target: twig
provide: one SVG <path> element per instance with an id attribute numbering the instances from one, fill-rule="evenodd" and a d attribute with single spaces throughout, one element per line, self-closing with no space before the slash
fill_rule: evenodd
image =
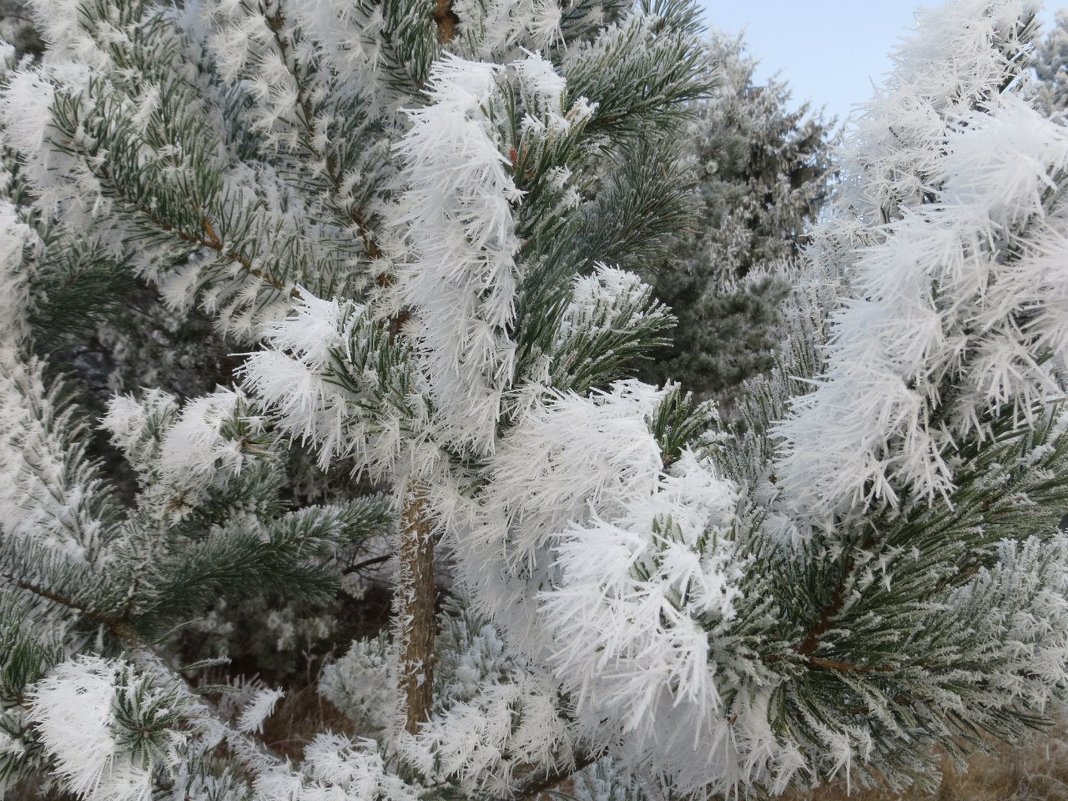
<path id="1" fill-rule="evenodd" d="M 393 557 L 392 553 L 368 559 L 347 567 L 342 570 L 342 575 L 348 575 L 358 571 L 387 561 Z"/>

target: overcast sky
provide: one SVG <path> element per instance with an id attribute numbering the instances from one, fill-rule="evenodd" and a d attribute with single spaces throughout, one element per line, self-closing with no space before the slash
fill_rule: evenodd
<path id="1" fill-rule="evenodd" d="M 760 78 L 777 73 L 791 85 L 795 104 L 809 98 L 817 106 L 825 106 L 828 113 L 842 119 L 857 105 L 870 99 L 873 80 L 877 84 L 890 67 L 888 55 L 892 47 L 912 27 L 914 10 L 918 5 L 935 6 L 934 0 L 765 0 L 703 0 L 709 25 L 731 33 L 745 31 L 750 53 L 761 62 Z M 1048 0 L 1044 20 L 1052 20 L 1052 9 L 1065 4 Z"/>

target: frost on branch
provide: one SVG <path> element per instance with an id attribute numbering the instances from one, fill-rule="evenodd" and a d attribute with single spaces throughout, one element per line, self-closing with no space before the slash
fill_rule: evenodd
<path id="1" fill-rule="evenodd" d="M 709 783 L 722 788 L 742 778 L 736 771 L 737 749 L 758 754 L 762 745 L 735 741 L 761 713 L 735 728 L 727 720 L 731 713 L 720 696 L 714 633 L 733 619 L 741 572 L 731 532 L 738 499 L 733 484 L 717 476 L 711 464 L 686 450 L 667 471 L 651 425 L 668 393 L 631 380 L 591 397 L 572 396 L 532 398 L 514 428 L 500 442 L 489 464 L 493 481 L 481 495 L 468 523 L 457 522 L 454 546 L 460 577 L 480 610 L 494 618 L 524 657 L 548 663 L 570 697 L 580 730 L 597 748 L 614 747 L 628 759 L 669 776 L 677 788 L 691 790 Z M 758 756 L 757 773 L 766 769 Z"/>
<path id="2" fill-rule="evenodd" d="M 319 692 L 363 730 L 376 733 L 386 730 L 394 721 L 397 700 L 396 681 L 393 668 L 396 663 L 396 654 L 387 639 L 382 635 L 373 639 L 355 641 L 341 658 L 324 668 L 319 683 Z"/>
<path id="3" fill-rule="evenodd" d="M 437 429 L 442 440 L 480 454 L 491 450 L 503 394 L 514 379 L 515 348 L 506 331 L 515 314 L 515 295 L 519 272 L 514 257 L 518 248 L 511 208 L 520 201 L 520 194 L 506 168 L 507 159 L 500 150 L 493 115 L 497 67 L 448 56 L 436 65 L 429 84 L 430 105 L 410 112 L 412 125 L 397 149 L 404 161 L 407 186 L 396 222 L 406 226 L 412 251 L 409 262 L 399 273 L 397 292 L 401 304 L 415 308 L 409 327 L 438 412 Z"/>
<path id="4" fill-rule="evenodd" d="M 344 321 L 342 308 L 336 301 L 323 300 L 303 293 L 290 315 L 283 320 L 268 325 L 263 333 L 269 348 L 250 354 L 243 367 L 246 386 L 260 397 L 264 404 L 275 411 L 275 417 L 289 434 L 303 443 L 315 445 L 320 451 L 322 465 L 328 465 L 331 459 L 343 454 L 349 439 L 343 426 L 348 413 L 346 395 L 341 387 L 327 381 L 322 374 L 330 364 L 330 351 L 341 347 Z M 358 308 L 352 311 L 358 315 L 363 310 Z"/>
<path id="5" fill-rule="evenodd" d="M 848 302 L 832 322 L 828 370 L 813 393 L 800 399 L 780 430 L 787 443 L 780 461 L 781 480 L 795 508 L 819 521 L 852 508 L 901 505 L 904 493 L 928 501 L 952 493 L 954 455 L 963 440 L 989 438 L 998 419 L 1029 423 L 1038 406 L 1064 393 L 1058 376 L 1064 351 L 1067 286 L 1063 274 L 1065 211 L 1053 198 L 1062 191 L 1068 162 L 1068 137 L 1063 128 L 1034 111 L 1015 92 L 998 93 L 992 66 L 977 57 L 974 65 L 966 62 L 963 74 L 986 76 L 969 90 L 974 106 L 939 110 L 939 149 L 927 148 L 927 163 L 916 173 L 926 195 L 893 190 L 897 217 L 877 230 L 881 240 L 860 254 L 849 275 L 857 299 Z M 963 2 L 944 12 L 935 27 L 948 24 L 969 6 Z M 996 15 L 981 18 L 979 28 L 1006 21 Z M 865 176 L 870 185 L 879 186 L 878 178 Z"/>
<path id="6" fill-rule="evenodd" d="M 117 396 L 111 399 L 101 423 L 138 473 L 145 491 L 140 500 L 142 507 L 156 518 L 178 520 L 206 502 L 211 494 L 220 492 L 247 467 L 249 460 L 270 455 L 269 438 L 264 433 L 261 419 L 252 413 L 243 394 L 220 388 L 213 393 L 191 400 L 180 408 L 172 396 L 158 390 L 150 390 L 139 400 L 129 396 Z"/>
<path id="7" fill-rule="evenodd" d="M 463 22 L 457 28 L 455 48 L 467 58 L 476 61 L 494 61 L 504 63 L 519 56 L 525 51 L 541 51 L 562 40 L 560 27 L 563 10 L 560 5 L 550 0 L 492 0 L 488 2 L 458 0 L 452 4 L 453 13 Z"/>
<path id="8" fill-rule="evenodd" d="M 488 616 L 499 622 L 520 649 L 540 654 L 544 649 L 543 634 L 533 625 L 537 617 L 533 587 L 547 578 L 552 568 L 545 557 L 554 537 L 573 520 L 585 520 L 593 509 L 608 515 L 622 509 L 630 498 L 650 495 L 654 491 L 661 463 L 659 450 L 643 419 L 654 412 L 661 394 L 654 388 L 634 382 L 621 382 L 610 391 L 587 399 L 576 395 L 533 397 L 516 426 L 497 445 L 488 470 L 492 479 L 476 506 L 468 503 L 450 511 L 447 498 L 436 503 L 445 520 L 456 519 L 457 534 L 449 544 L 456 548 L 458 574 L 471 590 L 473 602 Z"/>
<path id="9" fill-rule="evenodd" d="M 572 697 L 581 728 L 596 742 L 610 743 L 622 734 L 622 754 L 669 776 L 681 789 L 699 786 L 714 774 L 721 783 L 736 772 L 737 751 L 759 753 L 764 746 L 744 740 L 749 720 L 730 722 L 730 701 L 720 695 L 729 679 L 719 675 L 721 669 L 736 670 L 746 661 L 739 655 L 728 654 L 727 624 L 733 621 L 743 567 L 733 543 L 736 489 L 688 450 L 659 478 L 652 494 L 631 496 L 621 510 L 597 509 L 586 524 L 572 523 L 560 533 L 555 549 L 558 584 L 539 593 L 540 612 L 551 635 L 549 662 Z"/>
<path id="10" fill-rule="evenodd" d="M 539 771 L 564 775 L 574 768 L 580 747 L 566 709 L 567 705 L 552 674 L 516 653 L 496 627 L 483 621 L 471 610 L 453 602 L 438 637 L 438 663 L 435 674 L 435 714 L 414 737 L 405 737 L 399 745 L 408 760 L 424 774 L 445 781 L 458 782 L 467 793 L 494 796 L 506 793 L 529 777 L 532 766 Z"/>
<path id="11" fill-rule="evenodd" d="M 241 472 L 244 455 L 242 437 L 227 430 L 240 415 L 243 398 L 239 393 L 224 390 L 190 401 L 182 410 L 174 424 L 164 435 L 160 444 L 159 468 L 162 480 L 177 485 L 222 481 Z M 261 434 L 258 420 L 245 416 L 239 420 L 249 426 L 250 436 Z"/>
<path id="12" fill-rule="evenodd" d="M 306 748 L 303 763 L 295 770 L 287 764 L 265 770 L 254 782 L 256 797 L 265 801 L 417 801 L 417 790 L 389 772 L 374 742 L 370 740 L 353 741 L 341 735 L 320 733 Z"/>
<path id="13" fill-rule="evenodd" d="M 27 537 L 77 561 L 94 560 L 106 530 L 99 517 L 110 507 L 109 495 L 93 465 L 85 460 L 84 444 L 78 441 L 86 430 L 68 405 L 64 404 L 58 388 L 50 392 L 45 387 L 42 365 L 36 362 L 27 364 L 17 361 L 0 346 L 0 418 L 5 422 L 0 437 L 0 511 L 3 516 L 2 531 L 7 537 Z"/>
<path id="14" fill-rule="evenodd" d="M 30 720 L 34 723 L 46 747 L 55 759 L 58 773 L 63 776 L 71 792 L 88 801 L 147 801 L 152 797 L 154 771 L 174 769 L 181 759 L 182 741 L 177 733 L 167 731 L 154 743 L 151 730 L 142 731 L 143 742 L 117 720 L 124 704 L 135 704 L 134 712 L 167 717 L 172 711 L 156 706 L 160 700 L 127 665 L 96 657 L 83 656 L 63 663 L 35 686 L 29 700 L 31 704 Z"/>
<path id="15" fill-rule="evenodd" d="M 283 691 L 276 689 L 266 688 L 258 691 L 245 706 L 237 723 L 237 730 L 247 733 L 262 732 L 264 723 L 273 713 L 278 702 L 284 695 Z"/>
<path id="16" fill-rule="evenodd" d="M 1027 65 L 1027 51 L 1038 4 L 1032 0 L 954 0 L 941 7 L 916 11 L 916 34 L 906 39 L 892 56 L 895 68 L 861 115 L 855 130 L 843 145 L 841 159 L 847 173 L 835 203 L 845 219 L 850 211 L 864 228 L 871 229 L 897 218 L 902 211 L 930 200 L 929 194 L 938 190 L 937 174 L 941 143 L 948 130 L 956 129 L 964 115 L 982 109 L 1002 91 L 1016 86 Z"/>
<path id="17" fill-rule="evenodd" d="M 132 396 L 115 396 L 109 400 L 107 412 L 101 420 L 101 427 L 108 432 L 114 445 L 119 448 L 132 467 L 147 479 L 155 468 L 155 464 L 160 457 L 161 443 L 164 432 L 173 426 L 180 408 L 176 398 L 160 390 L 148 390 L 139 399 Z"/>
<path id="18" fill-rule="evenodd" d="M 427 424 L 428 406 L 417 392 L 419 385 L 409 358 L 409 345 L 396 341 L 364 305 L 319 299 L 304 291 L 289 316 L 264 328 L 267 348 L 250 354 L 243 367 L 244 384 L 273 414 L 274 419 L 290 437 L 314 448 L 324 469 L 337 459 L 352 459 L 356 470 L 369 470 L 379 476 L 395 468 L 404 456 L 411 458 L 412 447 L 404 448 L 405 434 L 424 433 Z M 433 463 L 435 454 L 430 446 L 426 459 Z"/>
<path id="19" fill-rule="evenodd" d="M 566 769 L 572 762 L 572 740 L 566 720 L 560 713 L 561 702 L 556 681 L 547 674 L 532 674 L 515 670 L 503 681 L 484 680 L 476 692 L 467 699 L 447 699 L 441 714 L 420 728 L 419 733 L 401 744 L 402 751 L 410 762 L 426 775 L 437 775 L 478 793 L 505 793 L 516 784 L 530 765 Z"/>
<path id="20" fill-rule="evenodd" d="M 571 295 L 557 326 L 548 367 L 553 386 L 580 392 L 601 384 L 604 376 L 613 374 L 620 364 L 633 357 L 641 357 L 642 349 L 667 341 L 663 334 L 674 325 L 675 320 L 666 307 L 652 299 L 652 290 L 636 274 L 597 263 L 592 274 L 578 277 L 572 282 Z"/>
<path id="21" fill-rule="evenodd" d="M 32 264 L 35 253 L 40 252 L 42 244 L 36 232 L 24 222 L 14 205 L 0 198 L 0 272 L 0 335 L 7 346 L 20 342 L 26 335 L 25 313 L 29 302 L 25 263 Z M 0 169 L 0 184 L 11 177 Z"/>

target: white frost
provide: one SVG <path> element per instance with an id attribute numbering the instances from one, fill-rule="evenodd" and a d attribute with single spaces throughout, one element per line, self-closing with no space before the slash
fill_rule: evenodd
<path id="1" fill-rule="evenodd" d="M 28 717 L 35 725 L 46 748 L 55 759 L 58 771 L 66 780 L 71 791 L 86 801 L 149 801 L 152 790 L 152 767 L 134 763 L 128 753 L 123 751 L 114 736 L 112 706 L 115 696 L 118 673 L 116 663 L 97 657 L 83 656 L 63 663 L 35 685 L 29 698 L 32 707 Z"/>

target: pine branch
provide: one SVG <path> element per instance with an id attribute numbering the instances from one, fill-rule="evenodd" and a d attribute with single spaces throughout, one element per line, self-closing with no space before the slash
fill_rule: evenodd
<path id="1" fill-rule="evenodd" d="M 209 218 L 201 210 L 201 221 L 203 236 L 193 235 L 170 223 L 154 211 L 137 202 L 130 194 L 126 193 L 120 183 L 112 179 L 105 163 L 101 162 L 94 167 L 94 160 L 87 152 L 85 162 L 98 178 L 108 182 L 116 197 L 161 231 L 175 237 L 186 244 L 211 249 L 228 260 L 240 265 L 245 272 L 282 292 L 288 292 L 289 296 L 295 298 L 299 297 L 299 291 L 295 288 L 290 288 L 283 282 L 269 273 L 254 266 L 251 259 L 238 251 L 226 247 L 216 232 Z"/>
<path id="2" fill-rule="evenodd" d="M 277 4 L 273 13 L 269 13 L 261 2 L 260 9 L 267 23 L 280 56 L 296 87 L 297 118 L 304 128 L 303 144 L 321 165 L 329 183 L 331 199 L 336 203 L 342 203 L 343 175 L 336 148 L 329 141 L 323 149 L 315 145 L 321 138 L 321 131 L 308 87 L 308 74 L 302 73 L 296 58 L 294 43 L 285 36 L 286 20 L 281 7 L 281 0 L 274 0 Z M 344 216 L 355 225 L 368 257 L 373 260 L 380 258 L 382 254 L 369 230 L 369 223 L 359 207 L 352 203 L 344 203 Z"/>
<path id="3" fill-rule="evenodd" d="M 819 647 L 821 638 L 831 628 L 836 617 L 843 608 L 846 600 L 846 578 L 852 570 L 852 559 L 848 559 L 841 572 L 841 578 L 837 584 L 829 602 L 823 607 L 817 619 L 808 629 L 799 643 L 791 648 L 794 652 L 803 657 L 811 664 L 815 664 L 815 652 Z"/>
<path id="4" fill-rule="evenodd" d="M 247 256 L 226 247 L 216 233 L 211 221 L 206 216 L 202 219 L 205 236 L 200 238 L 189 236 L 178 230 L 168 226 L 166 222 L 151 215 L 150 211 L 139 209 L 146 217 L 154 222 L 163 230 L 174 234 L 184 241 L 211 249 L 228 259 L 240 265 L 248 274 L 261 280 L 282 292 L 287 292 L 287 285 L 267 272 L 255 267 Z M 288 295 L 293 298 L 300 298 L 299 290 L 295 288 L 288 288 Z"/>
<path id="5" fill-rule="evenodd" d="M 127 620 L 102 614 L 83 603 L 61 593 L 53 591 L 13 574 L 2 572 L 0 576 L 12 586 L 50 602 L 64 607 L 75 612 L 104 627 L 118 639 L 130 645 L 140 647 L 144 641 Z"/>

